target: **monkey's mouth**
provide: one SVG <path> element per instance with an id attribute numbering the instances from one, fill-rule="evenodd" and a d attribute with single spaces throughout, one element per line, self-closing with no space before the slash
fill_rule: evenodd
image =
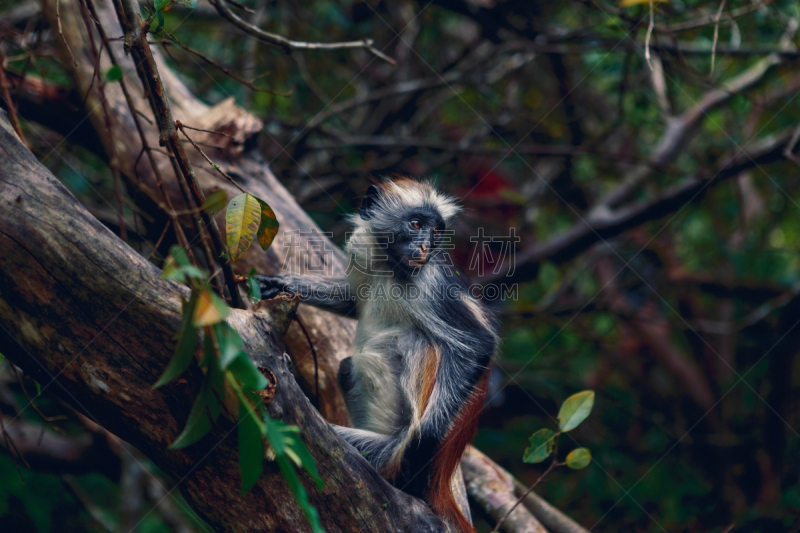
<path id="1" fill-rule="evenodd" d="M 421 257 L 417 258 L 413 258 L 408 260 L 408 264 L 413 267 L 417 268 L 421 268 L 429 261 L 430 257 L 429 253 L 422 252 Z"/>

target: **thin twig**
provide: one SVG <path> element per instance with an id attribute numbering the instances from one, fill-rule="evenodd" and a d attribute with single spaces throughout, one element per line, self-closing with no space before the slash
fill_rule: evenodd
<path id="1" fill-rule="evenodd" d="M 799 123 L 794 131 L 790 140 L 787 144 L 783 152 L 784 156 L 799 166 L 800 166 L 800 158 L 793 153 L 797 145 L 800 140 L 800 125 Z"/>
<path id="2" fill-rule="evenodd" d="M 554 459 L 549 466 L 534 483 L 530 486 L 526 492 L 519 497 L 515 503 L 498 522 L 491 533 L 495 533 L 498 532 L 502 524 L 517 507 L 523 502 L 527 495 L 533 491 L 533 490 L 544 478 L 550 472 L 557 466 L 561 464 Z"/>
<path id="3" fill-rule="evenodd" d="M 184 130 L 184 125 L 180 121 L 176 120 L 175 122 L 176 126 L 186 138 L 193 146 L 214 169 L 239 189 L 243 193 L 247 192 L 229 175 L 222 170 L 219 165 L 213 162 L 192 139 L 188 136 Z"/>
<path id="4" fill-rule="evenodd" d="M 235 0 L 226 0 L 227 2 L 236 7 L 243 10 L 244 11 L 252 14 L 256 14 L 254 10 L 246 6 Z"/>
<path id="5" fill-rule="evenodd" d="M 15 132 L 25 146 L 30 148 L 21 129 L 16 109 L 9 90 L 10 84 L 5 73 L 5 65 L 6 59 L 0 46 L 0 94 L 6 103 L 6 107 L 8 111 L 9 119 Z"/>
<path id="6" fill-rule="evenodd" d="M 220 135 L 227 137 L 237 142 L 235 138 L 230 135 L 223 132 L 211 130 L 196 128 L 183 124 L 181 124 L 180 128 L 190 129 L 190 130 Z"/>
<path id="7" fill-rule="evenodd" d="M 159 130 L 159 145 L 167 146 L 176 158 L 172 161 L 182 187 L 185 187 L 190 198 L 189 207 L 204 205 L 205 197 L 198 183 L 197 178 L 177 133 L 177 129 L 166 94 L 152 51 L 146 38 L 146 34 L 138 5 L 135 0 L 113 0 L 121 24 L 126 34 L 124 45 L 125 51 L 131 53 L 137 66 L 137 72 L 143 85 L 150 96 L 150 103 L 157 121 Z M 228 250 L 215 219 L 207 210 L 202 210 L 200 214 L 203 225 L 197 224 L 202 243 L 205 247 L 209 264 L 219 257 L 233 307 L 245 309 L 246 305 L 238 291 L 238 287 L 234 279 L 234 272 L 232 264 L 227 257 Z M 205 231 L 207 231 L 217 255 L 212 255 L 205 238 Z M 224 2 L 216 2 L 223 5 L 228 9 Z"/>
<path id="8" fill-rule="evenodd" d="M 117 208 L 119 235 L 123 241 L 127 241 L 127 230 L 124 220 L 124 212 L 121 188 L 121 182 L 113 124 L 105 93 L 105 80 L 98 79 L 97 87 L 105 125 L 109 138 L 107 145 L 110 157 L 109 166 L 112 171 Z M 89 47 L 95 58 L 95 68 L 91 82 L 84 98 L 84 105 L 89 95 L 96 76 L 98 72 L 103 49 L 102 40 L 100 46 L 96 47 L 94 35 L 92 29 L 91 16 L 87 6 L 81 2 L 79 6 L 79 11 L 87 31 L 89 39 Z M 100 25 L 95 19 L 95 26 Z"/>
<path id="9" fill-rule="evenodd" d="M 154 124 L 152 120 L 146 115 L 137 109 L 135 110 L 135 114 L 137 114 L 143 118 L 151 125 L 153 125 Z"/>
<path id="10" fill-rule="evenodd" d="M 155 244 L 152 251 L 148 257 L 148 260 L 152 259 L 153 256 L 157 251 L 170 226 L 172 225 L 172 221 L 168 220 L 159 238 Z"/>
<path id="11" fill-rule="evenodd" d="M 654 0 L 649 0 L 649 24 L 646 36 L 645 45 L 645 55 L 646 61 L 651 71 L 655 70 L 654 69 L 651 61 L 650 52 L 650 41 L 651 37 L 654 27 Z"/>
<path id="12" fill-rule="evenodd" d="M 314 345 L 310 336 L 304 325 L 298 316 L 295 313 L 294 319 L 298 324 L 302 330 L 306 338 L 310 348 L 314 362 L 315 390 L 315 407 L 319 409 L 319 387 L 318 364 L 317 354 Z"/>
<path id="13" fill-rule="evenodd" d="M 59 0 L 56 0 L 56 9 L 57 27 L 57 31 L 60 38 L 69 54 L 73 64 L 77 69 L 78 64 L 68 43 L 63 35 L 59 7 Z"/>
<path id="14" fill-rule="evenodd" d="M 178 241 L 186 250 L 188 257 L 193 264 L 197 265 L 197 261 L 190 246 L 182 227 L 177 220 L 171 198 L 166 190 L 161 173 L 150 148 L 142 125 L 140 120 L 140 116 L 146 120 L 152 125 L 152 121 L 135 107 L 133 99 L 128 89 L 125 76 L 119 82 L 125 99 L 129 108 L 142 144 L 142 153 L 146 153 L 156 178 L 156 183 L 164 198 L 164 205 L 160 202 L 152 191 L 137 179 L 134 184 L 157 204 L 167 215 L 172 221 Z M 102 25 L 97 22 L 96 27 L 105 47 L 112 65 L 119 65 L 108 38 Z M 98 17 L 93 0 L 84 0 L 93 20 L 97 21 Z M 138 157 L 133 169 L 135 174 Z"/>
<path id="15" fill-rule="evenodd" d="M 718 40 L 719 28 L 719 20 L 726 2 L 726 0 L 722 0 L 719 7 L 715 17 L 714 24 L 714 32 L 711 51 L 711 60 L 710 75 L 713 74 L 715 66 L 715 52 Z"/>
<path id="16" fill-rule="evenodd" d="M 265 43 L 280 47 L 286 54 L 290 54 L 293 49 L 316 50 L 330 50 L 363 48 L 392 65 L 396 65 L 396 61 L 383 53 L 373 46 L 374 42 L 372 39 L 334 43 L 315 43 L 289 40 L 285 37 L 265 31 L 248 23 L 231 11 L 224 0 L 209 0 L 221 16 L 245 32 Z"/>
<path id="17" fill-rule="evenodd" d="M 264 88 L 258 87 L 253 83 L 258 79 L 264 75 L 261 75 L 249 81 L 238 75 L 230 69 L 221 65 L 213 59 L 198 51 L 182 43 L 164 40 L 154 42 L 151 44 L 172 44 L 177 46 L 186 52 L 194 55 L 198 57 L 206 63 L 214 67 L 233 79 L 246 86 L 250 89 L 256 92 L 264 92 L 278 96 L 287 97 L 293 95 L 294 87 L 288 92 L 284 93 Z"/>

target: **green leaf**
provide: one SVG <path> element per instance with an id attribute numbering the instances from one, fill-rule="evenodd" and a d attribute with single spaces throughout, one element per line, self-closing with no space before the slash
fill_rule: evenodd
<path id="1" fill-rule="evenodd" d="M 257 235 L 257 240 L 264 251 L 266 251 L 272 243 L 279 230 L 279 225 L 274 212 L 270 206 L 260 199 L 257 199 L 260 205 L 261 211 L 261 219 Z"/>
<path id="2" fill-rule="evenodd" d="M 211 423 L 206 408 L 212 394 L 210 388 L 204 384 L 198 396 L 192 406 L 185 428 L 175 441 L 169 447 L 169 449 L 177 449 L 182 448 L 194 443 L 211 430 Z"/>
<path id="3" fill-rule="evenodd" d="M 191 266 L 191 262 L 189 259 L 185 249 L 179 245 L 173 245 L 170 249 L 169 256 L 173 257 L 175 261 L 178 265 L 182 267 L 187 266 Z"/>
<path id="4" fill-rule="evenodd" d="M 156 0 L 155 5 L 155 7 L 154 5 L 156 11 L 162 11 L 169 4 L 170 0 Z"/>
<path id="5" fill-rule="evenodd" d="M 174 258 L 170 254 L 165 261 L 162 272 L 160 276 L 161 279 L 177 281 L 181 283 L 186 283 L 186 277 L 194 278 L 203 280 L 207 278 L 207 273 L 201 269 L 195 266 L 190 264 L 183 266 L 179 265 Z"/>
<path id="6" fill-rule="evenodd" d="M 251 390 L 263 390 L 269 383 L 267 379 L 258 369 L 247 354 L 240 351 L 238 356 L 230 362 L 228 368 L 237 380 L 242 384 L 243 388 Z"/>
<path id="7" fill-rule="evenodd" d="M 222 370 L 226 369 L 231 362 L 242 354 L 242 350 L 243 342 L 238 333 L 225 322 L 220 322 L 214 326 L 216 331 L 218 344 L 220 352 L 219 357 L 219 363 Z"/>
<path id="8" fill-rule="evenodd" d="M 235 261 L 239 259 L 254 241 L 259 230 L 261 219 L 261 207 L 258 199 L 246 192 L 233 198 L 228 206 L 226 214 L 226 226 L 227 244 L 229 249 L 231 260 Z"/>
<path id="9" fill-rule="evenodd" d="M 256 411 L 248 404 L 240 400 L 239 407 L 238 437 L 239 441 L 239 463 L 242 480 L 242 495 L 246 494 L 258 480 L 263 470 L 264 452 L 264 445 L 259 425 L 255 419 Z"/>
<path id="10" fill-rule="evenodd" d="M 163 28 L 165 23 L 165 20 L 161 12 L 156 13 L 156 15 L 158 23 L 155 32 L 156 33 L 160 32 Z"/>
<path id="11" fill-rule="evenodd" d="M 116 82 L 120 81 L 123 77 L 123 72 L 122 68 L 118 65 L 112 65 L 104 74 L 106 81 L 111 82 Z"/>
<path id="12" fill-rule="evenodd" d="M 193 292 L 188 303 L 184 306 L 182 320 L 178 331 L 175 337 L 178 340 L 175 351 L 168 365 L 159 379 L 151 388 L 155 389 L 169 382 L 182 373 L 187 369 L 193 357 L 197 339 L 197 331 L 192 320 L 197 302 L 197 293 Z"/>
<path id="13" fill-rule="evenodd" d="M 220 189 L 207 196 L 201 207 L 201 210 L 205 210 L 211 213 L 214 213 L 222 210 L 225 206 L 227 199 L 227 191 Z"/>
<path id="14" fill-rule="evenodd" d="M 199 294 L 197 305 L 194 312 L 193 322 L 196 327 L 209 326 L 222 321 L 230 314 L 230 309 L 223 300 L 206 286 Z"/>
<path id="15" fill-rule="evenodd" d="M 575 394 L 566 399 L 560 408 L 558 416 L 560 430 L 566 432 L 575 428 L 586 419 L 592 410 L 595 396 L 594 392 L 590 390 L 586 390 Z"/>
<path id="16" fill-rule="evenodd" d="M 251 301 L 255 303 L 261 301 L 261 292 L 260 285 L 257 279 L 257 274 L 255 268 L 256 267 L 252 267 L 250 272 L 248 276 L 248 292 L 247 294 Z"/>
<path id="17" fill-rule="evenodd" d="M 590 463 L 592 458 L 589 449 L 585 448 L 578 448 L 571 451 L 566 458 L 566 464 L 570 469 L 579 470 L 585 468 Z"/>
<path id="18" fill-rule="evenodd" d="M 551 429 L 540 429 L 529 438 L 530 446 L 524 450 L 523 462 L 533 464 L 542 462 L 552 453 L 554 442 L 556 435 Z"/>
<path id="19" fill-rule="evenodd" d="M 198 0 L 173 0 L 173 4 L 181 5 L 185 7 L 190 9 L 194 9 L 196 8 L 198 4 Z"/>

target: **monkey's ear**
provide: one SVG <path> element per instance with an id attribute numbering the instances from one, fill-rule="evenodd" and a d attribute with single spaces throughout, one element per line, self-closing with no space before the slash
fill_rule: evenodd
<path id="1" fill-rule="evenodd" d="M 370 185 L 366 192 L 361 204 L 359 211 L 360 217 L 364 220 L 369 220 L 371 216 L 370 210 L 376 205 L 381 195 L 381 189 L 375 185 Z"/>

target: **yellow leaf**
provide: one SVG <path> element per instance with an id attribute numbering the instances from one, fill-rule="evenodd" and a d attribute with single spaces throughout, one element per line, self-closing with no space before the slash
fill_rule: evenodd
<path id="1" fill-rule="evenodd" d="M 238 260 L 250 246 L 255 239 L 261 223 L 261 206 L 258 199 L 246 192 L 233 198 L 228 206 L 226 214 L 226 227 L 227 243 L 232 261 Z"/>
<path id="2" fill-rule="evenodd" d="M 207 287 L 203 289 L 198 298 L 194 312 L 194 325 L 197 327 L 209 326 L 221 322 L 229 313 L 229 308 L 220 298 Z"/>
<path id="3" fill-rule="evenodd" d="M 258 241 L 263 250 L 267 250 L 272 243 L 279 230 L 279 225 L 274 212 L 270 206 L 261 200 L 259 198 L 259 202 L 261 207 L 261 220 L 257 235 Z"/>

